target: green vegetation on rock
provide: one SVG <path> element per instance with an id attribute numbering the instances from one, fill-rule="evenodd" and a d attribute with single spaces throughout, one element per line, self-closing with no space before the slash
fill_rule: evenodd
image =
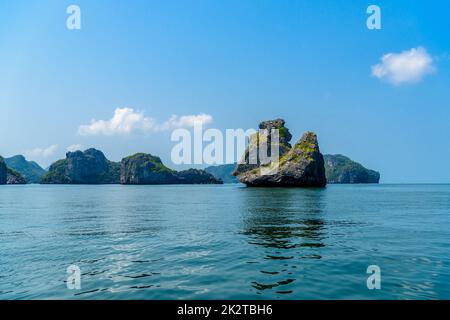
<path id="1" fill-rule="evenodd" d="M 379 183 L 380 177 L 380 173 L 376 171 L 368 169 L 356 162 L 345 156 L 339 154 L 337 155 L 324 155 L 325 163 L 325 167 L 327 179 L 328 183 L 335 184 L 369 183 Z"/>
<path id="2" fill-rule="evenodd" d="M 169 168 L 164 165 L 159 157 L 150 154 L 139 153 L 125 158 L 121 161 L 121 169 L 120 182 L 123 184 L 217 184 L 222 183 L 221 180 L 217 179 L 212 175 L 203 170 L 191 169 L 178 172 Z"/>
<path id="3" fill-rule="evenodd" d="M 249 145 L 244 153 L 244 157 L 238 165 L 233 173 L 237 177 L 240 182 L 244 183 L 248 186 L 275 186 L 298 187 L 322 187 L 326 185 L 325 173 L 323 156 L 320 152 L 316 134 L 312 132 L 306 132 L 293 148 L 289 143 L 292 137 L 288 129 L 284 126 L 285 122 L 283 119 L 277 119 L 262 122 L 259 126 L 260 129 L 268 129 L 265 134 L 259 133 L 256 138 L 251 139 Z M 258 158 L 257 163 L 251 163 L 250 155 L 255 153 L 254 151 L 261 147 L 259 143 L 268 141 L 268 161 L 263 161 Z M 272 135 L 272 129 L 278 129 L 280 138 L 278 143 L 274 143 Z M 274 156 L 273 149 L 278 148 L 279 159 L 270 159 Z"/>
<path id="4" fill-rule="evenodd" d="M 50 166 L 49 170 L 42 178 L 41 183 L 46 184 L 112 184 L 119 183 L 120 169 L 120 164 L 108 161 L 101 151 L 92 148 L 83 152 L 79 151 L 66 153 L 66 159 L 59 160 Z"/>
<path id="5" fill-rule="evenodd" d="M 10 168 L 7 168 L 7 184 L 26 184 L 26 181 L 24 177 L 18 172 Z"/>
<path id="6" fill-rule="evenodd" d="M 13 169 L 22 175 L 25 179 L 27 183 L 40 183 L 41 179 L 46 172 L 44 169 L 39 166 L 36 162 L 32 161 L 27 161 L 23 155 L 19 155 L 8 158 L 5 159 L 6 164 L 9 168 Z"/>
<path id="7" fill-rule="evenodd" d="M 9 184 L 24 184 L 27 182 L 26 181 L 22 175 L 18 172 L 13 169 L 9 168 L 6 163 L 4 158 L 0 156 L 0 185 Z"/>
<path id="8" fill-rule="evenodd" d="M 47 173 L 41 178 L 41 183 L 44 184 L 66 184 L 70 183 L 70 178 L 66 175 L 67 161 L 66 159 L 61 159 L 52 164 L 49 168 Z"/>
<path id="9" fill-rule="evenodd" d="M 0 185 L 6 184 L 7 180 L 7 167 L 5 162 L 3 158 L 3 157 L 0 156 Z"/>

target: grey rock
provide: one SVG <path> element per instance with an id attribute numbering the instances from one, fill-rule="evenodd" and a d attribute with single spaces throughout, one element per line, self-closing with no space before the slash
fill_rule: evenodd
<path id="1" fill-rule="evenodd" d="M 46 184 L 112 184 L 119 183 L 120 171 L 120 164 L 108 161 L 101 151 L 92 148 L 83 152 L 79 151 L 69 152 L 66 155 L 66 159 L 60 160 L 51 165 L 48 172 L 42 178 L 41 183 Z"/>
<path id="2" fill-rule="evenodd" d="M 316 134 L 312 132 L 306 132 L 298 142 L 292 148 L 289 143 L 291 136 L 288 129 L 284 127 L 284 120 L 278 119 L 273 121 L 265 121 L 260 124 L 260 128 L 275 128 L 280 130 L 280 142 L 278 146 L 280 156 L 279 161 L 267 163 L 261 163 L 258 158 L 257 164 L 249 164 L 249 151 L 258 147 L 258 141 L 263 138 L 257 133 L 258 137 L 252 137 L 243 159 L 236 169 L 233 174 L 237 177 L 239 181 L 251 187 L 270 187 L 274 186 L 287 187 L 324 187 L 326 184 L 326 180 L 323 156 L 320 151 Z M 268 142 L 271 139 L 269 133 Z"/>
<path id="3" fill-rule="evenodd" d="M 26 184 L 26 180 L 25 179 L 21 174 L 14 170 L 10 168 L 7 168 L 7 184 Z"/>
<path id="4" fill-rule="evenodd" d="M 120 184 L 174 184 L 178 182 L 178 178 L 175 171 L 168 168 L 163 164 L 160 158 L 149 154 L 139 153 L 122 159 L 121 164 Z"/>

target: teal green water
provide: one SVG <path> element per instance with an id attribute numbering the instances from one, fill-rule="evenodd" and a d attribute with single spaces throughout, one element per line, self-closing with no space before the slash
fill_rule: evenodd
<path id="1" fill-rule="evenodd" d="M 324 189 L 250 189 L 238 185 L 190 186 L 49 186 L 29 185 L 25 186 L 0 186 L 0 299 L 355 299 L 450 299 L 450 185 L 332 185 Z M 81 268 L 81 290 L 70 290 L 66 288 L 67 267 L 74 264 Z M 381 290 L 368 290 L 366 284 L 368 265 L 378 265 L 381 269 Z"/>

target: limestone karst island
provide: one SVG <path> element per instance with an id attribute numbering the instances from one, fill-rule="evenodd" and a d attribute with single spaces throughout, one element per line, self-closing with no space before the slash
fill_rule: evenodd
<path id="1" fill-rule="evenodd" d="M 291 145 L 292 136 L 283 119 L 276 119 L 261 122 L 258 129 L 266 129 L 269 134 L 267 139 L 271 139 L 270 133 L 272 129 L 277 129 L 279 133 L 279 143 L 273 146 L 279 150 L 279 159 L 277 163 L 277 170 L 272 174 L 263 169 L 270 167 L 274 163 L 249 163 L 249 155 L 253 149 L 258 148 L 258 142 L 262 138 L 258 132 L 250 138 L 250 142 L 239 164 L 230 164 L 207 167 L 203 170 L 197 169 L 191 169 L 180 171 L 173 170 L 164 165 L 159 157 L 149 154 L 139 153 L 126 157 L 119 162 L 109 161 L 102 152 L 93 148 L 83 151 L 68 152 L 65 159 L 59 160 L 52 164 L 47 171 L 32 161 L 28 161 L 20 155 L 5 159 L 0 156 L 0 184 L 23 184 L 30 183 L 53 184 L 129 184 L 133 185 L 184 184 L 212 184 L 235 183 L 240 182 L 250 187 L 324 187 L 327 183 L 338 184 L 379 183 L 380 175 L 377 171 L 367 169 L 360 164 L 343 155 L 322 155 L 320 149 L 317 135 L 313 132 L 306 132 L 295 144 Z"/>

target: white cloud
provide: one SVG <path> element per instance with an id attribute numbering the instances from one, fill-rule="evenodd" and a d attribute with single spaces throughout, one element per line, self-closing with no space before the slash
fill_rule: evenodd
<path id="1" fill-rule="evenodd" d="M 71 152 L 77 151 L 82 149 L 84 147 L 80 144 L 75 144 L 68 146 L 66 149 L 66 151 Z"/>
<path id="2" fill-rule="evenodd" d="M 154 120 L 146 117 L 141 113 L 137 112 L 130 108 L 117 108 L 114 113 L 114 116 L 109 120 L 92 120 L 89 125 L 81 125 L 78 132 L 82 135 L 105 135 L 124 134 L 128 134 L 135 130 L 147 131 L 154 127 Z"/>
<path id="3" fill-rule="evenodd" d="M 46 148 L 37 148 L 30 150 L 28 150 L 24 152 L 27 157 L 34 158 L 47 158 L 53 156 L 58 148 L 58 145 L 54 144 Z"/>
<path id="4" fill-rule="evenodd" d="M 169 120 L 165 122 L 161 125 L 158 125 L 158 130 L 168 130 L 176 128 L 180 128 L 193 127 L 197 123 L 204 125 L 209 124 L 213 122 L 213 116 L 206 114 L 200 114 L 198 115 L 190 115 L 182 116 L 172 115 Z"/>
<path id="5" fill-rule="evenodd" d="M 90 124 L 80 126 L 78 131 L 80 135 L 88 136 L 91 135 L 124 135 L 129 134 L 135 131 L 148 132 L 155 132 L 183 127 L 192 127 L 195 122 L 200 122 L 203 124 L 210 124 L 213 120 L 212 116 L 205 114 L 180 116 L 174 115 L 167 121 L 159 123 L 153 118 L 144 116 L 143 112 L 138 112 L 131 108 L 117 108 L 112 118 L 108 120 L 92 120 Z"/>
<path id="6" fill-rule="evenodd" d="M 379 64 L 372 66 L 372 75 L 380 79 L 385 80 L 395 85 L 399 85 L 407 83 L 412 83 L 419 82 L 425 75 L 433 73 L 435 69 L 433 65 L 433 58 L 427 53 L 426 49 L 422 47 L 418 47 L 399 53 L 390 53 L 383 55 Z"/>

